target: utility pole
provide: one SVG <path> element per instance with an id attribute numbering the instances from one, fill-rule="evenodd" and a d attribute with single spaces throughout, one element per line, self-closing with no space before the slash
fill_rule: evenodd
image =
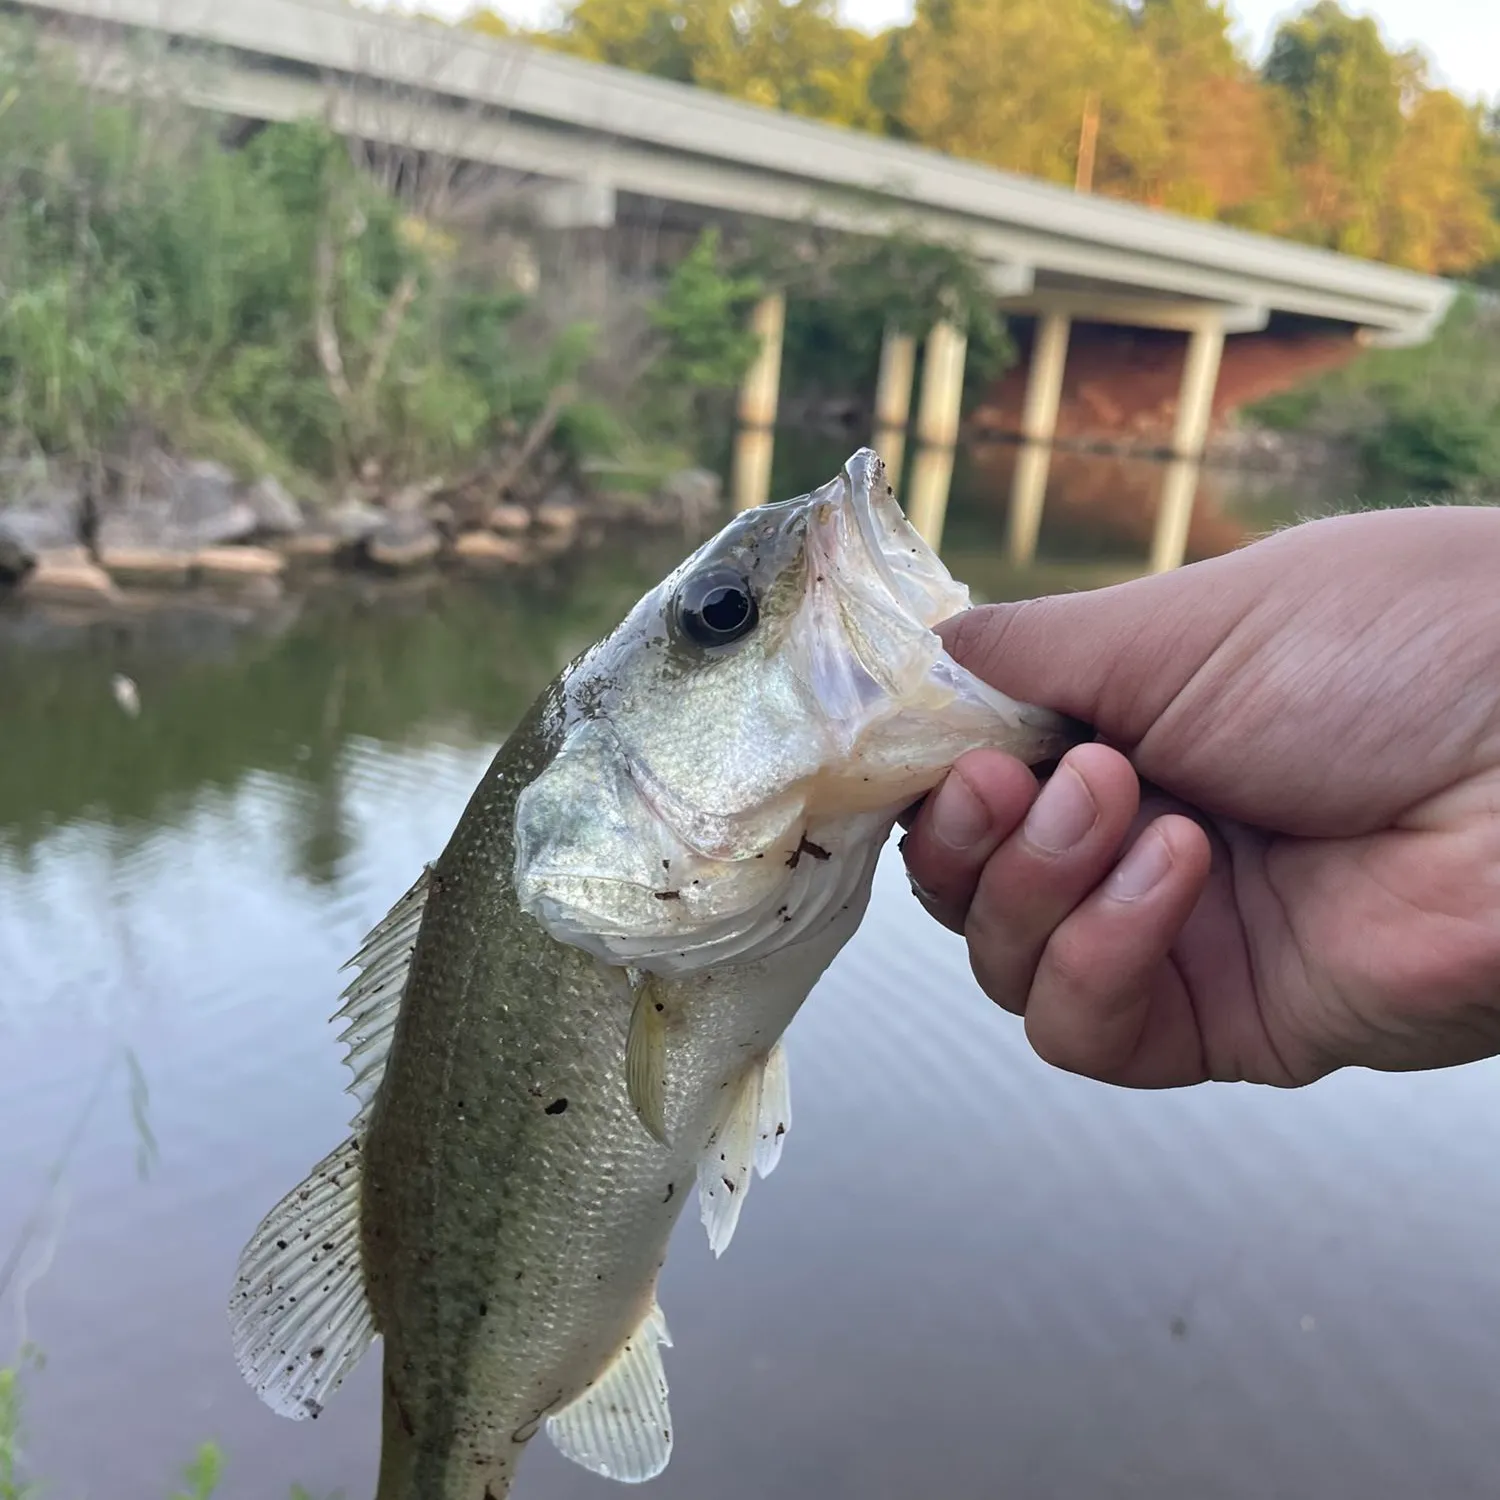
<path id="1" fill-rule="evenodd" d="M 1094 173 L 1100 102 L 1096 91 L 1090 89 L 1085 97 L 1080 128 L 1075 185 L 1075 191 L 1091 192 Z"/>

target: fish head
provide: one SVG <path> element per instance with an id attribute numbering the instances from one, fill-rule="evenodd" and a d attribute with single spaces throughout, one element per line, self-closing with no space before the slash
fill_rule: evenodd
<path id="1" fill-rule="evenodd" d="M 645 596 L 612 634 L 576 662 L 563 685 L 564 719 L 557 752 L 517 801 L 515 878 L 519 904 L 558 937 L 611 962 L 669 974 L 750 958 L 810 935 L 867 888 L 876 857 L 901 809 L 932 788 L 965 750 L 991 745 L 1033 764 L 1057 755 L 1080 737 L 1072 720 L 1005 696 L 950 658 L 933 627 L 969 607 L 969 595 L 907 521 L 891 493 L 880 458 L 862 448 L 831 481 L 810 493 L 742 512 Z"/>

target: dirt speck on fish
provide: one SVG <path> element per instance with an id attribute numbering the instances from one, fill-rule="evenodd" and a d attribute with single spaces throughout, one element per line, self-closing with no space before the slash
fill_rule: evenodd
<path id="1" fill-rule="evenodd" d="M 376 1336 L 384 1341 L 383 1429 L 378 1500 L 503 1500 L 526 1444 L 541 1428 L 564 1455 L 598 1474 L 637 1483 L 664 1469 L 674 1441 L 661 1348 L 672 1342 L 655 1292 L 670 1233 L 693 1181 L 713 1254 L 728 1248 L 754 1175 L 774 1170 L 792 1117 L 782 1032 L 863 916 L 878 855 L 897 817 L 967 749 L 993 745 L 1032 763 L 1058 756 L 1074 736 L 1066 720 L 993 691 L 948 658 L 932 628 L 970 602 L 895 505 L 876 454 L 863 449 L 816 492 L 739 514 L 639 602 L 619 627 L 560 674 L 498 753 L 443 851 L 364 942 L 341 1012 L 358 1109 L 350 1136 L 268 1215 L 243 1251 L 230 1310 L 239 1368 L 267 1404 L 286 1417 L 315 1416 Z"/>

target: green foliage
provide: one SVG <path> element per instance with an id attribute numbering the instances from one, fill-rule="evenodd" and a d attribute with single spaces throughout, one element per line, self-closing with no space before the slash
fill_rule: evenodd
<path id="1" fill-rule="evenodd" d="M 210 1500 L 217 1488 L 223 1472 L 223 1455 L 217 1445 L 211 1442 L 204 1442 L 199 1447 L 192 1460 L 184 1469 L 183 1476 L 187 1483 L 187 1488 L 173 1492 L 169 1500 Z"/>
<path id="2" fill-rule="evenodd" d="M 1424 495 L 1436 492 L 1457 496 L 1500 492 L 1500 307 L 1469 294 L 1459 297 L 1432 341 L 1414 348 L 1371 351 L 1353 364 L 1247 410 L 1248 417 L 1270 427 L 1309 430 L 1347 439 L 1359 447 L 1377 492 L 1400 485 Z"/>
<path id="3" fill-rule="evenodd" d="M 457 259 L 425 232 L 421 203 L 393 196 L 358 168 L 346 144 L 316 120 L 270 125 L 238 150 L 226 148 L 210 122 L 175 105 L 96 97 L 14 25 L 0 40 L 0 331 L 0 445 L 14 452 L 98 457 L 142 427 L 247 471 L 274 472 L 302 495 L 373 462 L 391 482 L 467 466 L 537 417 L 562 382 L 578 386 L 556 420 L 556 443 L 574 457 L 618 442 L 621 426 L 578 385 L 578 373 L 596 353 L 590 328 L 523 335 L 528 302 L 479 255 Z"/>
<path id="4" fill-rule="evenodd" d="M 758 337 L 745 326 L 747 308 L 761 293 L 764 283 L 755 275 L 737 274 L 726 267 L 717 230 L 704 231 L 690 252 L 676 265 L 648 316 L 660 340 L 660 352 L 648 372 L 644 420 L 653 431 L 682 431 L 708 408 L 719 407 L 748 370 L 758 351 Z"/>
<path id="5" fill-rule="evenodd" d="M 18 1367 L 0 1367 L 0 1500 L 32 1500 L 37 1493 L 36 1487 L 20 1478 L 21 1392 Z"/>
<path id="6" fill-rule="evenodd" d="M 878 238 L 811 234 L 801 239 L 767 238 L 750 250 L 746 262 L 756 276 L 786 288 L 790 304 L 783 348 L 783 382 L 788 389 L 825 392 L 869 391 L 874 384 L 884 331 L 887 325 L 920 338 L 940 319 L 947 319 L 968 332 L 965 387 L 970 395 L 986 386 L 1015 360 L 1015 349 L 980 261 L 958 247 L 926 243 L 910 232 L 902 229 Z"/>

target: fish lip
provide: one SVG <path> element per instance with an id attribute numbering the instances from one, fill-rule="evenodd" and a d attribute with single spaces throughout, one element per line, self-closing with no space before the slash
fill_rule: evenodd
<path id="1" fill-rule="evenodd" d="M 885 479 L 885 467 L 875 450 L 861 446 L 844 464 L 843 477 L 849 488 L 848 500 L 869 559 L 892 598 L 899 603 L 904 603 L 900 587 L 883 547 L 873 504 L 874 486 Z"/>

